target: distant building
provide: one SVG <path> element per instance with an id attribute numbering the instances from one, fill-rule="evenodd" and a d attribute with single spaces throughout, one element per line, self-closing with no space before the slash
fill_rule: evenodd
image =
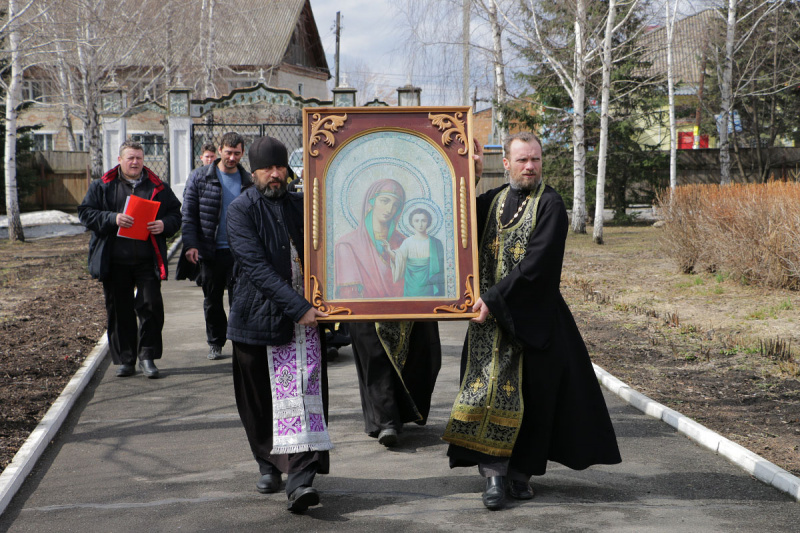
<path id="1" fill-rule="evenodd" d="M 261 84 L 270 87 L 287 89 L 301 98 L 329 99 L 327 81 L 331 76 L 309 0 L 238 0 L 234 2 L 216 4 L 213 72 L 210 77 L 212 90 L 210 95 L 203 94 L 204 81 L 207 77 L 200 61 L 202 40 L 200 14 L 201 0 L 167 0 L 175 5 L 176 11 L 167 23 L 169 37 L 157 43 L 163 49 L 179 41 L 195 47 L 186 51 L 169 77 L 165 71 L 163 58 L 154 57 L 149 50 L 138 50 L 125 60 L 114 63 L 114 69 L 107 73 L 109 86 L 116 83 L 125 91 L 125 108 L 137 110 L 128 117 L 127 132 L 129 138 L 152 145 L 150 156 L 159 156 L 165 137 L 166 92 L 170 85 L 181 84 L 192 90 L 192 98 L 222 97 L 237 89 Z M 35 104 L 20 114 L 19 126 L 40 124 L 42 128 L 33 134 L 36 150 L 68 150 L 68 142 L 61 103 L 63 98 L 56 82 L 55 56 L 52 64 L 43 64 L 26 70 L 23 85 L 23 97 Z M 280 112 L 263 106 L 261 115 L 252 109 L 215 118 L 215 120 L 257 122 L 279 119 Z M 82 122 L 73 116 L 71 120 L 79 151 L 87 149 Z M 136 25 L 137 30 L 146 34 L 150 25 L 160 24 L 163 32 L 164 21 L 142 18 Z M 144 0 L 136 5 L 143 5 L 154 0 Z"/>
<path id="2" fill-rule="evenodd" d="M 673 70 L 675 89 L 676 122 L 678 134 L 678 149 L 693 149 L 695 128 L 697 128 L 699 136 L 699 148 L 716 148 L 716 131 L 704 131 L 698 122 L 697 116 L 701 93 L 709 91 L 706 85 L 710 80 L 705 75 L 711 40 L 721 31 L 721 22 L 715 10 L 709 9 L 675 22 L 673 38 Z M 643 72 L 645 76 L 663 79 L 666 94 L 667 60 L 667 40 L 665 27 L 659 27 L 641 36 L 638 43 L 646 49 L 643 60 L 652 64 Z M 661 111 L 663 118 L 657 126 L 651 126 L 645 138 L 645 144 L 658 146 L 665 150 L 670 148 L 670 136 L 668 116 L 669 110 L 666 104 Z"/>

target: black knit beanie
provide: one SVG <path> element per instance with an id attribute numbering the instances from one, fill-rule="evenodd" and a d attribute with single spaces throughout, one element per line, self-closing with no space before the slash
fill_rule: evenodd
<path id="1" fill-rule="evenodd" d="M 288 154 L 286 146 L 278 140 L 268 136 L 256 138 L 249 148 L 248 155 L 251 172 L 255 172 L 256 170 L 273 166 L 288 167 Z"/>

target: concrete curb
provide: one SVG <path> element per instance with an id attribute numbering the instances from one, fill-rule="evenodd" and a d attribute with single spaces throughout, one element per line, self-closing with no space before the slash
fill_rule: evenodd
<path id="1" fill-rule="evenodd" d="M 60 428 L 70 411 L 72 407 L 108 352 L 107 335 L 104 330 L 101 339 L 87 357 L 82 365 L 69 382 L 37 426 L 29 436 L 0 476 L 0 514 L 1 516 L 50 442 Z M 182 244 L 182 238 L 178 237 L 167 252 L 169 262 Z"/>
<path id="2" fill-rule="evenodd" d="M 181 236 L 177 238 L 176 238 L 172 245 L 170 247 L 167 253 L 168 261 L 169 262 L 182 244 L 182 236 Z"/>
<path id="3" fill-rule="evenodd" d="M 649 416 L 663 421 L 703 447 L 721 455 L 758 479 L 792 496 L 796 501 L 800 502 L 800 479 L 749 450 L 735 443 L 676 411 L 661 404 L 636 391 L 598 366 L 593 364 L 597 378 L 603 386 L 637 409 Z"/>
<path id="4" fill-rule="evenodd" d="M 66 386 L 62 392 L 13 458 L 0 477 L 0 514 L 2 514 L 35 465 L 37 461 L 60 428 L 72 407 L 105 357 L 108 352 L 107 336 L 104 331 L 101 339 Z"/>

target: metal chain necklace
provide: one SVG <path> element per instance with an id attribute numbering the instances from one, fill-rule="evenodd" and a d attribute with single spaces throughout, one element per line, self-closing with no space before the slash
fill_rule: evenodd
<path id="1" fill-rule="evenodd" d="M 519 207 L 516 212 L 508 223 L 504 224 L 501 223 L 504 206 L 506 202 L 505 201 L 501 204 L 498 215 L 498 225 L 500 229 L 507 229 L 513 224 L 525 207 L 533 194 L 533 191 L 531 191 Z"/>

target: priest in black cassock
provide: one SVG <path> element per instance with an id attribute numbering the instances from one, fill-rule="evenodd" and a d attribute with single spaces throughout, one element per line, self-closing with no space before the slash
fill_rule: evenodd
<path id="1" fill-rule="evenodd" d="M 568 221 L 565 205 L 557 192 L 542 182 L 541 142 L 532 133 L 522 132 L 505 139 L 503 163 L 509 177 L 509 183 L 477 197 L 477 215 L 480 247 L 479 258 L 481 296 L 472 309 L 480 314 L 469 325 L 461 362 L 461 387 L 443 437 L 449 444 L 450 467 L 476 466 L 487 481 L 482 503 L 491 510 L 502 509 L 507 495 L 522 501 L 535 496 L 529 482 L 531 475 L 544 475 L 549 459 L 579 471 L 595 464 L 618 464 L 621 460 L 613 427 L 588 352 L 570 311 L 559 290 Z M 475 174 L 481 175 L 482 159 L 478 149 Z"/>

